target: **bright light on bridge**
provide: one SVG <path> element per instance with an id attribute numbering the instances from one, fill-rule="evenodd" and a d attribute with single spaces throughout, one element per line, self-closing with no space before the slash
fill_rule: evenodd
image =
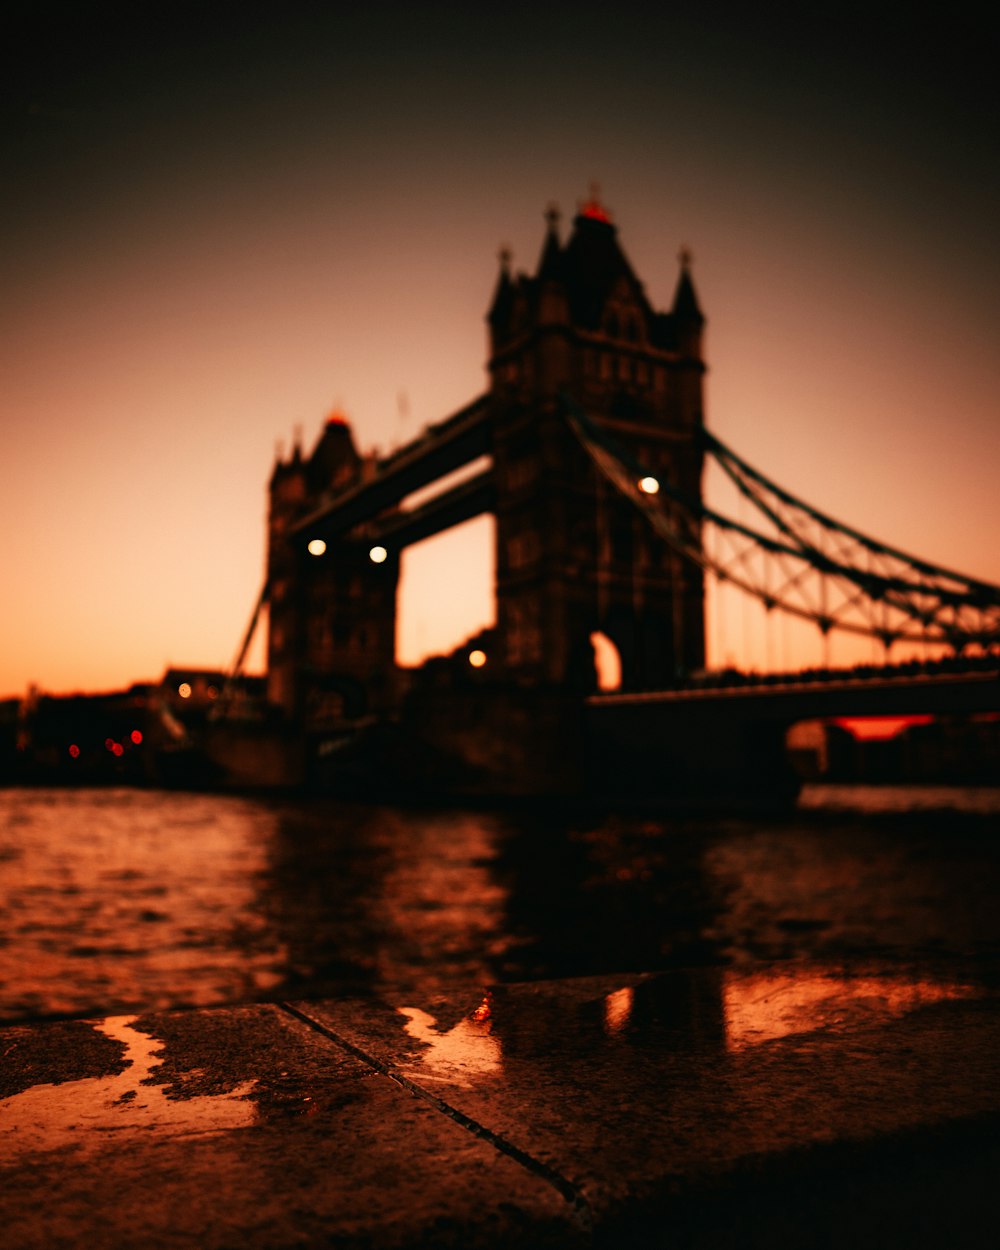
<path id="1" fill-rule="evenodd" d="M 642 492 L 651 495 L 658 493 L 660 485 L 657 479 L 651 476 L 646 476 L 637 481 L 638 489 Z"/>
<path id="2" fill-rule="evenodd" d="M 480 649 L 474 649 L 469 653 L 468 660 L 469 664 L 474 668 L 482 668 L 487 662 L 487 657 L 485 652 Z"/>
<path id="3" fill-rule="evenodd" d="M 371 561 L 377 564 L 383 563 L 387 558 L 388 552 L 382 545 L 376 545 L 371 548 L 369 552 L 369 557 Z"/>
<path id="4" fill-rule="evenodd" d="M 324 540 L 316 538 L 309 541 L 307 549 L 309 554 L 316 557 L 321 556 L 326 552 L 327 546 Z"/>

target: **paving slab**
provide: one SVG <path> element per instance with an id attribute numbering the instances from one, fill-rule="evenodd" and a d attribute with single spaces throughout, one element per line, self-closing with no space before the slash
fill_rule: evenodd
<path id="1" fill-rule="evenodd" d="M 223 1250 L 265 1247 L 568 1246 L 583 1239 L 578 1215 L 550 1181 L 277 1005 L 7 1027 L 0 1032 L 0 1243 L 8 1250 L 50 1250 L 61 1247 Z"/>
<path id="2" fill-rule="evenodd" d="M 1000 1002 L 989 987 L 951 973 L 947 979 L 874 967 L 850 970 L 787 964 L 767 970 L 714 969 L 515 985 L 390 1005 L 359 1002 L 293 1003 L 302 1016 L 362 1059 L 398 1077 L 546 1172 L 587 1211 L 593 1244 L 613 1246 L 994 1246 L 995 1192 L 1000 1173 Z"/>

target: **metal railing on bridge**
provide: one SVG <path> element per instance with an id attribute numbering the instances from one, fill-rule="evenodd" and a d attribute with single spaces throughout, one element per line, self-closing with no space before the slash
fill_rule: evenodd
<path id="1" fill-rule="evenodd" d="M 971 647 L 1000 648 L 1000 587 L 907 554 L 832 518 L 768 479 L 703 427 L 697 431 L 703 447 L 756 512 L 754 525 L 738 521 L 679 491 L 672 483 L 657 478 L 566 395 L 562 396 L 568 422 L 602 474 L 637 507 L 656 533 L 676 552 L 760 601 L 767 610 L 777 609 L 815 624 L 824 636 L 834 629 L 878 639 L 887 649 L 896 642 L 943 644 L 958 653 Z"/>

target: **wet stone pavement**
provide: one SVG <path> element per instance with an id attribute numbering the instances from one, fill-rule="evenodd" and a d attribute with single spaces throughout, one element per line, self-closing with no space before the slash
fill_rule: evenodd
<path id="1" fill-rule="evenodd" d="M 379 825 L 323 824 L 323 813 L 182 803 L 172 808 L 177 855 L 154 848 L 159 880 L 82 812 L 62 880 L 82 948 L 104 954 L 68 956 L 54 934 L 70 920 L 38 910 L 3 951 L 7 1003 L 38 1002 L 49 1011 L 10 1010 L 0 1030 L 0 1241 L 9 1250 L 61 1247 L 211 1248 L 370 1247 L 993 1247 L 1000 1158 L 1000 1004 L 998 1000 L 995 817 L 897 814 L 880 821 L 826 812 L 777 823 L 657 824 L 600 820 L 541 835 L 539 820 L 467 814 L 390 815 Z M 51 889 L 36 869 L 7 878 L 7 918 L 29 915 L 33 889 Z M 136 921 L 130 910 L 156 886 L 163 921 Z M 241 946 L 264 980 L 233 989 Z M 166 942 L 155 953 L 147 930 L 158 926 Z M 25 861 L 9 838 L 7 867 Z"/>
<path id="2" fill-rule="evenodd" d="M 705 970 L 518 984 L 394 1005 L 368 999 L 270 1004 L 8 1027 L 0 1032 L 0 1202 L 6 1247 L 219 1247 L 991 1245 L 994 1182 L 1000 1173 L 1000 1016 L 996 997 L 971 984 L 943 984 L 896 976 L 852 978 L 819 969 L 805 982 L 777 972 L 736 975 Z"/>

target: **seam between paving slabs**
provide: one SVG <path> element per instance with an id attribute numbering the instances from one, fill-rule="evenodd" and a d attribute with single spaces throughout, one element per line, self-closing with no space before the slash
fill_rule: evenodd
<path id="1" fill-rule="evenodd" d="M 593 1224 L 589 1205 L 577 1186 L 557 1171 L 500 1134 L 481 1124 L 400 1072 L 396 1068 L 351 1042 L 301 1009 L 287 1002 L 280 1002 L 279 1006 L 286 1012 L 405 1089 L 411 1094 L 428 1102 L 437 1110 L 474 1135 L 486 1141 L 530 1172 L 548 1182 L 570 1206 L 575 1220 L 584 1229 L 589 1231 Z"/>

